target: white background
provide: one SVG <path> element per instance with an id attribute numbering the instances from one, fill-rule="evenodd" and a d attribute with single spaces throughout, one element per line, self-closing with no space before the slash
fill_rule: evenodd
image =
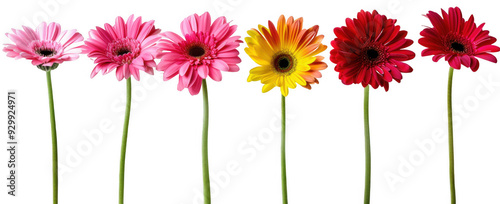
<path id="1" fill-rule="evenodd" d="M 487 22 L 485 27 L 493 36 L 500 37 L 500 14 L 495 1 L 437 1 L 433 0 L 331 1 L 210 0 L 206 1 L 113 1 L 32 0 L 28 1 L 2 1 L 0 34 L 23 25 L 38 24 L 40 20 L 59 22 L 64 29 L 78 29 L 86 38 L 90 29 L 109 23 L 113 24 L 116 16 L 140 15 L 146 20 L 155 19 L 158 28 L 180 33 L 180 22 L 190 14 L 211 11 L 213 18 L 224 15 L 238 26 L 237 34 L 246 38 L 246 31 L 270 20 L 276 22 L 280 14 L 304 18 L 305 26 L 319 25 L 329 49 L 323 53 L 329 66 L 323 73 L 320 83 L 310 91 L 299 87 L 287 97 L 288 126 L 287 133 L 289 199 L 291 203 L 362 203 L 364 183 L 363 90 L 360 85 L 344 86 L 329 59 L 330 41 L 334 39 L 333 28 L 345 25 L 345 17 L 355 17 L 360 9 L 377 10 L 391 18 L 397 18 L 399 24 L 415 42 L 410 48 L 417 53 L 417 57 L 408 63 L 414 67 L 414 73 L 405 74 L 401 84 L 392 83 L 388 93 L 381 89 L 371 92 L 372 162 L 372 204 L 396 204 L 449 203 L 448 165 L 446 113 L 446 89 L 449 65 L 445 62 L 433 63 L 430 57 L 420 58 L 419 32 L 431 23 L 423 15 L 429 11 L 459 5 L 467 17 L 473 13 L 478 23 Z M 279 88 L 262 95 L 260 82 L 247 83 L 248 70 L 257 65 L 243 52 L 242 43 L 240 73 L 223 73 L 223 82 L 208 82 L 211 113 L 209 137 L 210 159 L 214 204 L 275 204 L 281 202 L 279 125 L 280 95 Z M 126 168 L 126 203 L 160 203 L 183 204 L 201 203 L 202 182 L 201 153 L 202 97 L 176 91 L 177 78 L 163 83 L 160 72 L 151 77 L 141 72 L 142 81 L 133 81 L 134 94 Z M 60 204 L 117 203 L 119 158 L 126 81 L 118 82 L 113 74 L 88 78 L 94 65 L 85 55 L 77 61 L 64 63 L 52 73 L 55 97 L 60 159 Z M 456 153 L 456 176 L 459 203 L 499 203 L 500 179 L 500 129 L 500 69 L 499 65 L 482 60 L 478 73 L 465 69 L 455 72 L 454 90 Z M 13 60 L 2 53 L 0 89 L 2 110 L 6 109 L 6 90 L 15 89 L 18 93 L 18 118 L 20 138 L 18 196 L 14 198 L 6 194 L 7 152 L 1 151 L 1 181 L 0 204 L 52 203 L 50 124 L 45 75 L 25 60 Z M 6 142 L 6 115 L 0 118 L 2 142 Z M 431 141 L 430 151 L 423 151 L 416 143 Z M 387 174 L 400 179 L 391 184 L 387 179 Z M 495 87 L 481 81 L 493 80 Z M 4 35 L 1 43 L 11 43 Z"/>

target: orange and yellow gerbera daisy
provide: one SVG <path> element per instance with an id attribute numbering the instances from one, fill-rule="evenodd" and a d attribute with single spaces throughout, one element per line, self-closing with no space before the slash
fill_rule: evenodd
<path id="1" fill-rule="evenodd" d="M 321 43 L 324 37 L 323 35 L 317 35 L 319 27 L 316 25 L 308 29 L 303 29 L 303 19 L 299 18 L 295 20 L 290 16 L 287 21 L 282 14 L 279 19 L 277 29 L 271 21 L 268 22 L 269 29 L 259 24 L 259 30 L 253 28 L 247 32 L 251 36 L 244 38 L 248 46 L 245 51 L 259 66 L 250 70 L 250 74 L 247 81 L 261 81 L 264 85 L 262 90 L 264 94 L 277 86 L 280 87 L 283 96 L 288 96 L 288 88 L 294 89 L 298 84 L 308 89 L 311 89 L 310 84 L 316 84 L 321 76 L 319 71 L 327 68 L 327 64 L 321 61 L 325 58 L 316 55 L 326 50 L 327 46 Z"/>

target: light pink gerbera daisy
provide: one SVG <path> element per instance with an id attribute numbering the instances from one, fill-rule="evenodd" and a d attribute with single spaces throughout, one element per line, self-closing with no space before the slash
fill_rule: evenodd
<path id="1" fill-rule="evenodd" d="M 157 71 L 164 71 L 164 81 L 169 80 L 178 75 L 179 75 L 178 91 L 188 88 L 191 95 L 198 95 L 202 84 L 202 80 L 208 76 L 215 81 L 222 81 L 221 71 L 236 72 L 240 70 L 237 65 L 242 60 L 238 57 L 239 53 L 236 49 L 242 41 L 240 40 L 240 36 L 232 36 L 237 29 L 237 25 L 230 26 L 225 17 L 219 17 L 212 24 L 210 14 L 207 12 L 200 16 L 196 14 L 187 17 L 181 24 L 181 30 L 185 39 L 172 32 L 167 32 L 160 34 L 168 39 L 160 40 L 157 58 L 161 58 L 161 62 L 158 64 Z"/>
<path id="2" fill-rule="evenodd" d="M 7 52 L 7 56 L 17 59 L 24 58 L 32 61 L 32 64 L 45 71 L 54 65 L 53 69 L 65 61 L 70 61 L 78 59 L 81 49 L 70 46 L 74 43 L 83 41 L 83 36 L 75 30 L 61 31 L 60 24 L 52 22 L 47 25 L 44 21 L 36 29 L 36 31 L 31 28 L 23 26 L 23 30 L 12 29 L 12 33 L 6 33 L 7 37 L 16 44 L 6 44 L 2 51 Z"/>
<path id="3" fill-rule="evenodd" d="M 127 79 L 132 75 L 136 80 L 140 80 L 139 70 L 140 70 L 152 75 L 156 64 L 154 60 L 154 55 L 156 52 L 156 42 L 161 38 L 160 34 L 160 29 L 156 29 L 154 25 L 154 20 L 143 23 L 141 16 L 134 20 L 134 15 L 131 15 L 125 23 L 122 17 L 117 17 L 114 26 L 107 24 L 104 25 L 104 29 L 100 27 L 96 27 L 96 29 L 89 32 L 90 37 L 85 42 L 83 53 L 88 55 L 91 58 L 95 58 L 96 65 L 90 76 L 93 77 L 101 71 L 106 74 L 116 69 L 116 76 L 118 80 Z"/>

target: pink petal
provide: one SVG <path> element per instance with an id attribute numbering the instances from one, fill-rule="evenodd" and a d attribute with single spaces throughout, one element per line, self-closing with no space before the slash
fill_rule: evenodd
<path id="1" fill-rule="evenodd" d="M 129 69 L 132 76 L 138 81 L 140 80 L 139 69 L 133 65 L 131 65 L 133 64 L 129 65 Z"/>
<path id="2" fill-rule="evenodd" d="M 212 68 L 213 67 L 222 71 L 229 71 L 229 67 L 227 63 L 223 60 L 217 59 L 215 59 L 212 64 Z"/>
<path id="3" fill-rule="evenodd" d="M 198 76 L 195 80 L 194 84 L 193 85 L 189 87 L 189 91 L 191 95 L 197 95 L 200 91 L 202 83 L 202 79 L 199 77 Z"/>
<path id="4" fill-rule="evenodd" d="M 464 66 L 469 67 L 470 67 L 471 63 L 471 60 L 469 56 L 468 55 L 464 55 L 460 57 L 461 62 Z"/>
<path id="5" fill-rule="evenodd" d="M 202 14 L 198 23 L 198 31 L 206 34 L 210 32 L 211 21 L 211 17 L 209 13 L 208 12 L 204 12 L 206 13 Z"/>
<path id="6" fill-rule="evenodd" d="M 475 55 L 475 56 L 488 61 L 495 63 L 497 63 L 497 58 L 494 56 L 488 53 L 481 53 L 483 54 L 479 54 Z"/>
<path id="7" fill-rule="evenodd" d="M 456 69 L 460 69 L 461 66 L 459 57 L 457 56 L 452 56 L 448 62 L 450 66 Z"/>
<path id="8" fill-rule="evenodd" d="M 499 52 L 500 50 L 500 48 L 498 46 L 490 45 L 485 45 L 487 46 L 483 46 L 477 49 L 476 52 Z"/>
<path id="9" fill-rule="evenodd" d="M 127 37 L 131 38 L 136 39 L 141 25 L 142 23 L 142 17 L 139 16 L 133 23 L 129 23 L 131 18 L 133 19 L 133 14 L 127 23 Z"/>
<path id="10" fill-rule="evenodd" d="M 161 35 L 171 40 L 176 43 L 180 43 L 180 42 L 184 41 L 184 39 L 175 33 L 168 31 L 161 34 Z"/>
<path id="11" fill-rule="evenodd" d="M 118 37 L 119 38 L 123 38 L 127 35 L 125 23 L 122 17 L 120 17 L 120 16 L 116 18 L 115 23 L 115 30 Z"/>
<path id="12" fill-rule="evenodd" d="M 211 77 L 214 81 L 218 81 L 217 82 L 222 80 L 222 75 L 220 70 L 210 67 L 209 73 L 210 79 Z"/>
<path id="13" fill-rule="evenodd" d="M 189 69 L 190 69 L 191 65 L 192 64 L 188 61 L 186 62 L 184 62 L 180 68 L 179 72 L 180 76 L 185 76 Z"/>
<path id="14" fill-rule="evenodd" d="M 436 55 L 434 56 L 433 56 L 432 60 L 435 62 L 437 62 L 446 55 Z"/>
<path id="15" fill-rule="evenodd" d="M 471 58 L 471 69 L 474 73 L 475 72 L 478 70 L 479 66 L 479 62 L 473 55 Z"/>
<path id="16" fill-rule="evenodd" d="M 198 68 L 198 72 L 199 76 L 203 79 L 206 79 L 208 75 L 209 71 L 208 67 L 206 66 L 208 65 L 203 65 L 205 64 L 201 65 Z"/>

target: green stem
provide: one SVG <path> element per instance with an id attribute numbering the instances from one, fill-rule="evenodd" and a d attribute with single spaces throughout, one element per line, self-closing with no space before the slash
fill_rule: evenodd
<path id="1" fill-rule="evenodd" d="M 55 115 L 54 104 L 52 87 L 51 76 L 51 71 L 47 69 L 46 73 L 48 92 L 49 99 L 50 115 L 51 126 L 52 138 L 52 153 L 53 183 L 53 204 L 57 204 L 58 202 L 58 164 L 57 137 L 56 128 Z"/>
<path id="2" fill-rule="evenodd" d="M 452 85 L 454 69 L 451 66 L 449 71 L 448 92 L 447 96 L 448 114 L 448 120 L 449 142 L 449 167 L 450 185 L 451 199 L 451 203 L 454 204 L 456 203 L 455 182 L 454 163 L 454 153 L 453 126 L 453 122 L 452 101 Z"/>
<path id="3" fill-rule="evenodd" d="M 371 177 L 371 156 L 370 137 L 369 116 L 369 92 L 370 88 L 368 85 L 365 89 L 364 96 L 364 119 L 365 141 L 365 181 L 364 200 L 364 204 L 368 204 L 370 203 L 370 199 Z"/>
<path id="4" fill-rule="evenodd" d="M 131 77 L 127 79 L 127 101 L 126 106 L 124 123 L 121 150 L 120 168 L 119 183 L 119 204 L 123 204 L 124 202 L 124 187 L 125 165 L 125 160 L 127 143 L 128 131 L 129 121 L 130 117 L 131 101 Z"/>
<path id="5" fill-rule="evenodd" d="M 282 194 L 283 204 L 288 204 L 287 187 L 286 166 L 286 146 L 285 148 L 286 140 L 285 136 L 286 134 L 286 105 L 285 98 L 282 94 L 281 100 L 282 118 L 282 124 L 281 137 L 282 135 L 281 142 L 281 164 L 282 184 Z"/>
<path id="6" fill-rule="evenodd" d="M 209 114 L 208 93 L 207 88 L 207 84 L 205 79 L 204 78 L 202 82 L 203 94 L 203 101 L 204 113 L 203 120 L 202 143 L 202 158 L 203 174 L 203 178 L 204 200 L 204 204 L 210 204 L 211 202 L 210 183 L 209 174 L 208 151 L 208 132 Z"/>

